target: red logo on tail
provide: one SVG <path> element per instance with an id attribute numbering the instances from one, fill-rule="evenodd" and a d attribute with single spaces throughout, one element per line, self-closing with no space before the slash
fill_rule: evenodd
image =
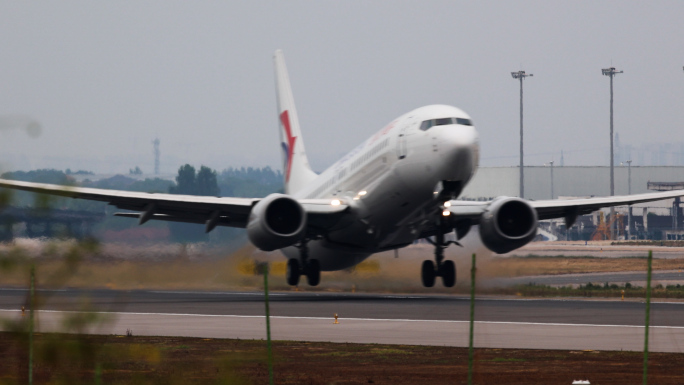
<path id="1" fill-rule="evenodd" d="M 280 120 L 284 127 L 286 133 L 287 139 L 286 137 L 287 143 L 283 142 L 282 144 L 285 157 L 285 179 L 286 183 L 289 182 L 292 161 L 293 159 L 294 149 L 296 137 L 292 136 L 291 126 L 290 125 L 289 114 L 287 109 L 280 114 Z"/>

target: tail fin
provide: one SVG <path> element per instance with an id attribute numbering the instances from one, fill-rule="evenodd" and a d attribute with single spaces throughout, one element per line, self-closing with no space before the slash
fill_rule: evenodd
<path id="1" fill-rule="evenodd" d="M 317 174 L 312 171 L 309 165 L 305 150 L 300 127 L 292 93 L 288 73 L 286 67 L 283 53 L 281 50 L 277 50 L 274 55 L 278 109 L 280 128 L 280 136 L 283 155 L 283 163 L 284 185 L 286 194 L 294 194 L 310 183 L 316 178 Z"/>

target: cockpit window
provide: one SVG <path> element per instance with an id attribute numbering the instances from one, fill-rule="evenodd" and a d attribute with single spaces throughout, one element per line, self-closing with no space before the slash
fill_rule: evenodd
<path id="1" fill-rule="evenodd" d="M 462 125 L 471 126 L 473 125 L 471 120 L 470 119 L 460 118 L 455 118 L 456 122 L 456 124 Z"/>
<path id="2" fill-rule="evenodd" d="M 425 120 L 421 124 L 420 128 L 423 132 L 434 126 L 447 125 L 456 124 L 460 125 L 473 126 L 471 119 L 459 118 L 442 118 L 438 119 Z"/>
<path id="3" fill-rule="evenodd" d="M 432 127 L 433 123 L 433 120 L 426 120 L 421 123 L 420 129 L 423 131 L 425 131 Z"/>

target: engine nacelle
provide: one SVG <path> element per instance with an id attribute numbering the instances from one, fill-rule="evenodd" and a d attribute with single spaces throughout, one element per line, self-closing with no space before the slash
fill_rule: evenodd
<path id="1" fill-rule="evenodd" d="M 266 251 L 271 251 L 293 245 L 305 237 L 307 220 L 306 213 L 301 204 L 294 199 L 286 195 L 280 194 L 271 194 L 257 203 L 252 209 L 247 226 L 248 237 L 253 244 L 260 249 Z"/>
<path id="2" fill-rule="evenodd" d="M 498 198 L 490 204 L 487 210 L 482 216 L 480 223 L 480 236 L 483 243 L 490 250 L 500 254 L 509 252 L 523 246 L 533 240 L 537 233 L 538 221 L 536 210 L 525 201 L 521 199 L 512 197 Z"/>

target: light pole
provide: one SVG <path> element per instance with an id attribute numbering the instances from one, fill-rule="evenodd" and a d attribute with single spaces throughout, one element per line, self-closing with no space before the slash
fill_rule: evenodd
<path id="1" fill-rule="evenodd" d="M 553 175 L 554 169 L 554 161 L 551 161 L 549 162 L 550 166 L 550 176 L 551 194 L 551 199 L 554 199 L 554 173 Z"/>
<path id="2" fill-rule="evenodd" d="M 526 74 L 526 72 L 521 70 L 522 71 L 512 72 L 511 74 L 514 79 L 519 79 L 520 83 L 520 167 L 519 173 L 520 179 L 519 183 L 520 185 L 520 198 L 524 198 L 524 173 L 523 150 L 523 79 L 529 76 L 533 76 L 533 74 Z"/>
<path id="3" fill-rule="evenodd" d="M 615 67 L 611 67 L 602 69 L 602 75 L 610 77 L 610 195 L 614 197 L 614 150 L 613 146 L 614 138 L 613 109 L 613 79 L 616 74 L 623 73 L 623 71 L 617 71 Z M 615 210 L 611 206 L 611 221 L 615 222 L 614 221 Z M 611 239 L 614 239 L 614 224 L 611 227 Z"/>

